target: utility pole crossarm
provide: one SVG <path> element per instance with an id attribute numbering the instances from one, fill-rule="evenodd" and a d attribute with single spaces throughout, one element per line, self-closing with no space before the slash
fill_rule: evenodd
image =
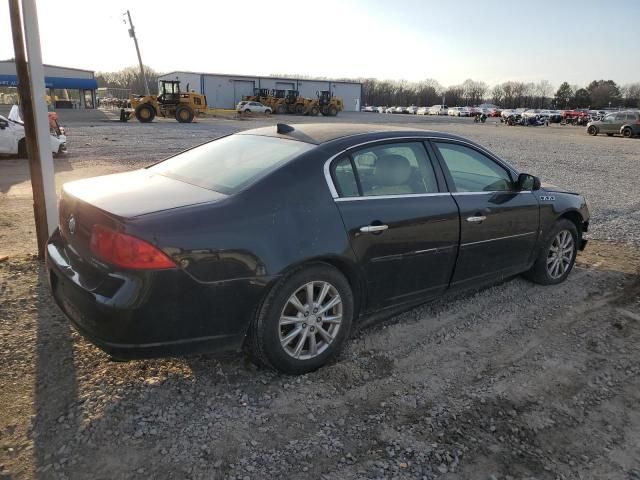
<path id="1" fill-rule="evenodd" d="M 138 43 L 137 38 L 135 34 L 135 29 L 132 22 L 130 12 L 128 9 L 126 13 L 127 15 L 130 27 L 129 31 L 129 35 L 133 38 L 135 46 L 141 74 L 144 85 L 145 91 L 145 95 L 148 96 L 150 95 L 150 92 L 142 60 Z"/>

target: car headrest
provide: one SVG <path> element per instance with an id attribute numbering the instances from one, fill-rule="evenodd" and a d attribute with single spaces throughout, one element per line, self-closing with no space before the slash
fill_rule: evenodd
<path id="1" fill-rule="evenodd" d="M 402 156 L 393 154 L 390 154 L 381 156 L 376 160 L 374 176 L 377 183 L 382 186 L 396 186 L 408 183 L 412 172 L 412 168 L 408 159 Z"/>

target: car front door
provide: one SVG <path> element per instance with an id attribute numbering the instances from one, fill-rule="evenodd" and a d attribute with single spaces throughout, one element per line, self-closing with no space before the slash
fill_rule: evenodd
<path id="1" fill-rule="evenodd" d="M 448 141 L 433 141 L 434 146 L 446 176 L 447 182 L 460 211 L 460 248 L 451 287 L 460 287 L 492 281 L 525 270 L 531 262 L 539 233 L 539 205 L 537 196 L 531 191 L 517 191 L 511 171 L 498 161 L 471 145 Z"/>
<path id="2" fill-rule="evenodd" d="M 602 119 L 602 123 L 601 132 L 604 133 L 617 133 L 617 129 L 615 128 L 616 124 L 615 122 L 616 122 L 615 118 L 616 114 L 608 114 Z"/>
<path id="3" fill-rule="evenodd" d="M 353 249 L 364 272 L 367 284 L 368 310 L 376 310 L 389 306 L 424 300 L 438 295 L 448 286 L 457 254 L 459 234 L 459 218 L 457 206 L 451 194 L 447 192 L 441 170 L 435 170 L 422 141 L 381 143 L 354 151 L 337 159 L 332 166 L 331 173 L 339 195 L 336 201 Z"/>

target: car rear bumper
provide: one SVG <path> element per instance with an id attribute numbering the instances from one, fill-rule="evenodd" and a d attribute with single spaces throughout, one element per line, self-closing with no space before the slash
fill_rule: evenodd
<path id="1" fill-rule="evenodd" d="M 47 245 L 46 260 L 50 288 L 56 303 L 82 336 L 113 357 L 120 359 L 152 358 L 215 351 L 240 350 L 252 312 L 251 300 L 258 292 L 248 290 L 249 286 L 244 282 L 225 285 L 201 284 L 180 270 L 137 273 L 117 272 L 106 274 L 104 280 L 96 283 L 82 274 L 83 270 L 76 260 L 70 260 L 60 236 L 56 231 Z"/>

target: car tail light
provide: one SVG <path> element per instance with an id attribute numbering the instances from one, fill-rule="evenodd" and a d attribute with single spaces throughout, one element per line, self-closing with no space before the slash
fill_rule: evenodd
<path id="1" fill-rule="evenodd" d="M 92 231 L 90 244 L 91 252 L 104 261 L 117 266 L 129 269 L 138 269 L 142 270 L 175 268 L 176 264 L 165 254 L 160 250 L 154 246 L 138 238 L 113 230 L 102 225 L 94 225 Z"/>

